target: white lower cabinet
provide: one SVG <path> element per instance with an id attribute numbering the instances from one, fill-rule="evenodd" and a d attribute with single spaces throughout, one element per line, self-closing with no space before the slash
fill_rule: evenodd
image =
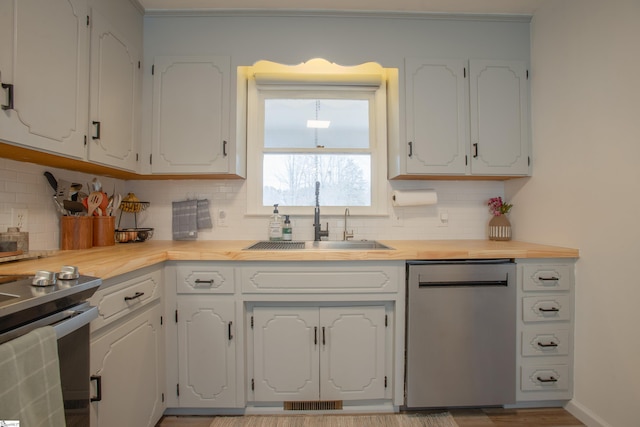
<path id="1" fill-rule="evenodd" d="M 289 305 L 280 307 L 259 306 L 253 307 L 253 355 L 254 377 L 251 381 L 254 401 L 260 402 L 385 399 L 389 376 L 386 372 L 386 344 L 387 332 L 385 326 L 386 309 L 384 305 L 314 307 Z"/>
<path id="2" fill-rule="evenodd" d="M 180 407 L 234 407 L 236 402 L 235 393 L 236 370 L 235 331 L 233 321 L 235 317 L 235 306 L 233 301 L 217 301 L 218 297 L 213 296 L 180 296 L 177 303 L 178 351 L 178 398 Z"/>
<path id="3" fill-rule="evenodd" d="M 237 396 L 238 369 L 242 369 L 242 349 L 238 350 L 238 342 L 243 340 L 242 335 L 235 334 L 237 329 L 236 314 L 238 310 L 235 295 L 235 267 L 233 263 L 213 262 L 178 262 L 169 264 L 166 268 L 167 288 L 171 289 L 166 298 L 167 317 L 172 319 L 167 325 L 167 387 L 170 391 L 167 402 L 170 412 L 189 411 L 189 408 L 211 409 L 216 408 L 234 408 L 245 405 Z"/>
<path id="4" fill-rule="evenodd" d="M 573 260 L 538 260 L 518 260 L 518 304 L 517 369 L 518 367 L 516 398 L 517 402 L 536 402 L 567 400 L 573 397 L 573 341 L 574 267 Z"/>
<path id="5" fill-rule="evenodd" d="M 94 400 L 91 404 L 91 427 L 153 427 L 162 416 L 164 409 L 164 336 L 162 322 L 164 308 L 160 302 L 161 282 L 161 270 L 115 284 L 105 282 L 109 287 L 99 289 L 90 301 L 99 308 L 100 317 L 92 323 L 90 364 L 92 377 Z M 123 301 L 116 305 L 115 301 Z"/>

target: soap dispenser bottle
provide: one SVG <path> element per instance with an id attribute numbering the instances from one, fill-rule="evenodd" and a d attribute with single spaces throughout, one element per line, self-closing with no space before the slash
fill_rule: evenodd
<path id="1" fill-rule="evenodd" d="M 278 241 L 282 240 L 283 236 L 282 230 L 283 232 L 282 220 L 280 215 L 278 211 L 278 204 L 274 204 L 274 209 L 273 214 L 270 219 L 269 226 L 269 241 Z"/>
<path id="2" fill-rule="evenodd" d="M 292 230 L 291 223 L 289 217 L 289 215 L 285 215 L 284 225 L 282 230 L 283 234 L 282 237 L 284 241 L 291 241 L 292 239 Z"/>

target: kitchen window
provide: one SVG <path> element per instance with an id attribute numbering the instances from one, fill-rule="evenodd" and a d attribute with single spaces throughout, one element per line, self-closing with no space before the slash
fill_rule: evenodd
<path id="1" fill-rule="evenodd" d="M 356 67 L 343 67 L 320 60 L 314 60 L 292 67 L 262 61 L 247 69 L 247 190 L 249 214 L 270 214 L 277 203 L 281 208 L 279 212 L 289 214 L 312 214 L 315 203 L 315 183 L 320 181 L 320 202 L 323 214 L 342 214 L 347 206 L 352 214 L 369 215 L 386 215 L 386 113 L 387 109 L 385 70 L 377 64 L 371 63 Z"/>

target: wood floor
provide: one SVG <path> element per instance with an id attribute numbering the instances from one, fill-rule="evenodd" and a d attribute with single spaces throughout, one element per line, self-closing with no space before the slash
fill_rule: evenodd
<path id="1" fill-rule="evenodd" d="M 459 427 L 579 427 L 584 425 L 569 413 L 561 408 L 527 409 L 495 409 L 459 409 L 450 411 Z M 157 427 L 209 427 L 213 417 L 184 417 L 166 416 L 158 423 Z"/>

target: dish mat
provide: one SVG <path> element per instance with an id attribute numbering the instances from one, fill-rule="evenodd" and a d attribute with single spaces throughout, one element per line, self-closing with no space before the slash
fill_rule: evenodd
<path id="1" fill-rule="evenodd" d="M 65 419 L 57 349 L 57 339 L 54 327 L 46 326 L 35 330 L 25 335 L 0 345 L 0 419 L 11 420 L 20 420 L 21 425 L 28 426 L 51 427 L 65 427 Z"/>
<path id="2" fill-rule="evenodd" d="M 173 240 L 197 240 L 197 200 L 186 200 L 188 201 L 173 202 L 172 205 L 173 214 L 172 221 L 172 228 Z"/>
<path id="3" fill-rule="evenodd" d="M 209 229 L 213 227 L 209 209 L 209 200 L 205 199 L 201 200 L 197 200 L 197 230 L 205 229 Z"/>

